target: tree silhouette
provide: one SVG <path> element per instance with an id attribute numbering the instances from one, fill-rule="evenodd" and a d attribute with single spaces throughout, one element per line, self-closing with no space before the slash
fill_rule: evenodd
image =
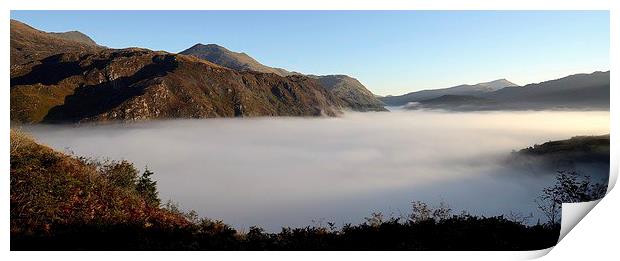
<path id="1" fill-rule="evenodd" d="M 148 204 L 155 206 L 159 206 L 160 200 L 158 197 L 157 186 L 157 182 L 151 179 L 151 177 L 154 173 L 148 169 L 148 166 L 143 173 L 138 179 L 136 186 L 136 190 L 144 199 Z"/>
<path id="2" fill-rule="evenodd" d="M 558 224 L 560 221 L 561 207 L 562 203 L 568 203 L 585 202 L 600 199 L 605 195 L 607 186 L 599 183 L 593 183 L 588 175 L 582 178 L 574 171 L 558 171 L 555 184 L 552 186 L 544 188 L 542 193 L 536 201 L 538 207 L 544 214 L 548 220 L 548 224 Z"/>

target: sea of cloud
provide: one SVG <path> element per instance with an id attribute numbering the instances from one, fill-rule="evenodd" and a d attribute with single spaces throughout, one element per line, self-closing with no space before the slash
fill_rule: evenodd
<path id="1" fill-rule="evenodd" d="M 478 112 L 456 113 L 433 111 L 394 111 L 370 113 L 350 113 L 334 118 L 258 118 L 154 121 L 128 124 L 37 125 L 23 127 L 41 142 L 62 151 L 71 151 L 77 155 L 108 159 L 128 159 L 141 168 L 147 167 L 154 171 L 162 200 L 172 199 L 184 209 L 193 209 L 203 216 L 222 220 L 241 229 L 257 224 L 275 232 L 282 226 L 302 226 L 325 222 L 358 223 L 371 213 L 381 211 L 386 216 L 398 216 L 408 214 L 411 200 L 420 200 L 435 204 L 443 200 L 457 212 L 464 210 L 474 214 L 487 215 L 507 214 L 511 211 L 540 217 L 534 201 L 542 188 L 552 182 L 553 176 L 546 173 L 527 173 L 505 167 L 505 161 L 511 151 L 552 140 L 565 139 L 578 135 L 597 135 L 609 133 L 609 112 L 532 111 L 520 112 Z"/>

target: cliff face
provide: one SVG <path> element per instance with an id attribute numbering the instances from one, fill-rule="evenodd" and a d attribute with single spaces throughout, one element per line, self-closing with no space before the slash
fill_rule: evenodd
<path id="1" fill-rule="evenodd" d="M 283 77 L 273 74 L 234 71 L 194 57 L 140 49 L 124 49 L 93 52 L 75 52 L 58 54 L 11 69 L 11 120 L 21 122 L 74 122 L 120 120 L 125 121 L 172 118 L 242 117 L 249 116 L 302 116 L 335 115 L 339 113 L 342 102 L 327 91 L 316 80 L 301 76 Z"/>

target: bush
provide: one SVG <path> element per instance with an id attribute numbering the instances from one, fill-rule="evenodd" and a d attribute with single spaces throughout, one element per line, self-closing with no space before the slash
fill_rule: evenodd
<path id="1" fill-rule="evenodd" d="M 138 179 L 138 171 L 133 164 L 125 160 L 119 162 L 114 161 L 105 163 L 101 170 L 101 174 L 115 186 L 128 189 L 129 190 L 135 190 Z"/>

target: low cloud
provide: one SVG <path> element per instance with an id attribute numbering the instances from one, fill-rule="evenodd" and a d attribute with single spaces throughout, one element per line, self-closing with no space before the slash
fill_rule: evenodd
<path id="1" fill-rule="evenodd" d="M 312 220 L 359 223 L 374 210 L 396 215 L 409 211 L 408 204 L 413 200 L 422 200 L 434 203 L 444 200 L 457 210 L 467 210 L 473 213 L 489 215 L 518 211 L 528 214 L 536 211 L 533 200 L 540 190 L 552 181 L 549 175 L 527 175 L 502 167 L 502 162 L 511 151 L 551 140 L 565 139 L 578 135 L 596 135 L 609 133 L 609 112 L 509 112 L 453 113 L 421 111 L 399 111 L 371 113 L 349 113 L 339 118 L 264 118 L 242 119 L 176 120 L 126 124 L 63 126 L 30 126 L 25 128 L 42 142 L 62 151 L 68 148 L 78 155 L 103 158 L 131 160 L 138 167 L 147 166 L 155 172 L 162 200 L 173 199 L 186 209 L 194 209 L 202 215 L 222 220 L 241 228 L 256 224 L 275 231 L 282 225 L 301 226 L 310 224 Z"/>

